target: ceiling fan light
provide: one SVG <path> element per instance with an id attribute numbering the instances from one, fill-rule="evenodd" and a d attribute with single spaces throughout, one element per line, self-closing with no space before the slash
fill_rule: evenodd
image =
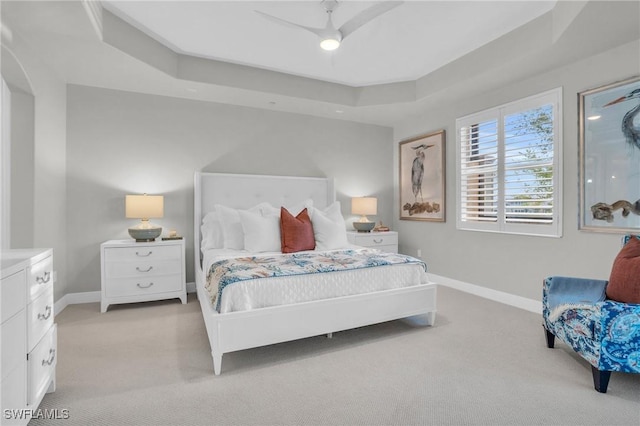
<path id="1" fill-rule="evenodd" d="M 323 39 L 320 43 L 320 47 L 325 50 L 330 51 L 337 49 L 340 45 L 340 41 L 334 38 L 325 38 L 327 39 Z"/>

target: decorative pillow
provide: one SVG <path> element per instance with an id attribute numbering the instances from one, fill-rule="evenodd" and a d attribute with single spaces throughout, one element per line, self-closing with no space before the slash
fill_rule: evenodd
<path id="1" fill-rule="evenodd" d="M 240 250 L 244 249 L 244 231 L 243 231 L 238 210 L 222 205 L 216 204 L 215 208 L 219 215 L 222 229 L 223 239 L 223 248 L 230 249 Z M 268 210 L 271 206 L 267 203 L 261 203 L 247 210 L 256 213 Z"/>
<path id="2" fill-rule="evenodd" d="M 315 250 L 315 241 L 313 227 L 306 207 L 295 217 L 285 208 L 281 206 L 280 221 L 281 249 L 282 253 L 291 253 L 306 250 Z"/>
<path id="3" fill-rule="evenodd" d="M 320 210 L 316 208 L 311 208 L 311 218 L 316 244 L 316 250 L 330 250 L 348 247 L 349 245 L 347 238 L 345 221 L 342 215 L 340 202 L 336 201 L 324 210 Z"/>
<path id="4" fill-rule="evenodd" d="M 279 216 L 270 214 L 264 215 L 262 213 L 243 210 L 238 210 L 238 212 L 244 236 L 244 249 L 253 252 L 276 252 L 280 251 L 280 243 L 281 239 L 280 232 L 280 221 Z"/>
<path id="5" fill-rule="evenodd" d="M 631 237 L 621 250 L 614 261 L 609 281 L 606 290 L 606 294 L 608 298 L 619 302 L 627 303 L 640 304 L 640 239 L 637 237 Z"/>
<path id="6" fill-rule="evenodd" d="M 209 249 L 222 248 L 224 247 L 224 241 L 219 214 L 217 211 L 213 211 L 206 214 L 202 221 L 201 230 L 202 235 L 201 248 L 203 252 Z"/>

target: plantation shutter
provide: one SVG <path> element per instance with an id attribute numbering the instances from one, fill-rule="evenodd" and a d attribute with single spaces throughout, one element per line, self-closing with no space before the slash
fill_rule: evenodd
<path id="1" fill-rule="evenodd" d="M 551 104 L 535 109 L 504 116 L 504 162 L 505 166 L 504 179 L 505 193 L 504 202 L 505 222 L 510 223 L 549 224 L 553 223 L 553 163 L 554 157 L 553 134 L 553 113 Z"/>
<path id="2" fill-rule="evenodd" d="M 457 229 L 551 236 L 561 236 L 561 109 L 562 89 L 547 92 L 457 119 Z"/>
<path id="3" fill-rule="evenodd" d="M 460 198 L 461 220 L 465 222 L 496 222 L 498 217 L 498 194 L 499 190 L 498 171 L 498 120 L 494 119 L 484 122 L 463 126 L 460 131 L 461 144 L 460 148 L 461 156 L 460 164 L 461 170 Z"/>

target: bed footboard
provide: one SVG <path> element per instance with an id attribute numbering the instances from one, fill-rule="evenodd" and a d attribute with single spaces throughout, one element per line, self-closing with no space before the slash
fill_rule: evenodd
<path id="1" fill-rule="evenodd" d="M 215 374 L 220 375 L 222 356 L 225 353 L 330 333 L 417 315 L 426 315 L 427 325 L 434 325 L 436 310 L 436 284 L 430 283 L 411 287 L 317 301 L 259 309 L 250 311 L 221 314 L 212 309 L 204 289 L 199 284 L 198 293 L 203 312 L 211 347 Z"/>

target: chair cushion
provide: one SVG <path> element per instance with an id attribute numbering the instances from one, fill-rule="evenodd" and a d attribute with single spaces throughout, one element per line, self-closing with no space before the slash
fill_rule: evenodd
<path id="1" fill-rule="evenodd" d="M 606 290 L 607 297 L 612 300 L 625 303 L 629 303 L 640 304 L 640 239 L 636 238 L 630 238 L 628 242 L 621 250 L 614 261 L 609 281 Z"/>

